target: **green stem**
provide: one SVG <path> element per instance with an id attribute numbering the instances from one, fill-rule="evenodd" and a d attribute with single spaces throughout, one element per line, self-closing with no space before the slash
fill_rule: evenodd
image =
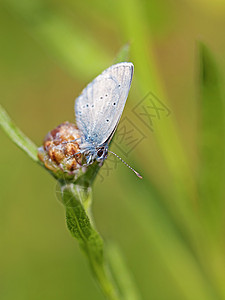
<path id="1" fill-rule="evenodd" d="M 105 295 L 109 300 L 118 300 L 122 298 L 118 294 L 118 289 L 114 283 L 108 267 L 108 264 L 104 255 L 103 242 L 101 237 L 94 228 L 92 224 L 88 215 L 90 213 L 91 195 L 91 188 L 89 188 L 73 184 L 66 184 L 61 186 L 62 196 L 62 201 L 65 206 L 66 210 L 66 214 L 67 224 L 68 228 L 73 236 L 77 239 L 82 249 L 85 253 L 88 259 L 94 276 L 98 284 Z M 85 210 L 83 203 L 89 203 Z"/>

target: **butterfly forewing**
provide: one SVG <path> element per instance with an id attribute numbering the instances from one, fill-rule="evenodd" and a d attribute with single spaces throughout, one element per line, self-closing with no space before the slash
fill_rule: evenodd
<path id="1" fill-rule="evenodd" d="M 123 111 L 129 91 L 133 73 L 133 64 L 125 62 L 114 65 L 107 69 L 90 83 L 82 92 L 80 96 L 76 99 L 75 104 L 76 123 L 86 143 L 93 143 L 96 145 L 101 145 L 109 138 L 117 125 Z"/>

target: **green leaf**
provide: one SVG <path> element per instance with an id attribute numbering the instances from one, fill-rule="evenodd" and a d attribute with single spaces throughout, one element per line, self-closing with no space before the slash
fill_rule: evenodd
<path id="1" fill-rule="evenodd" d="M 40 163 L 37 156 L 37 148 L 35 144 L 27 137 L 26 137 L 20 129 L 13 123 L 8 115 L 1 105 L 0 106 L 0 125 L 5 132 L 14 143 L 21 149 L 26 153 L 27 153 L 30 158 L 34 161 L 38 163 Z"/>
<path id="2" fill-rule="evenodd" d="M 224 172 L 225 168 L 225 122 L 224 99 L 224 95 L 222 92 L 223 80 L 222 75 L 212 55 L 205 45 L 200 44 L 200 92 L 200 113 L 201 117 L 200 124 L 199 144 L 200 160 L 199 185 L 202 212 L 204 217 L 204 222 L 208 223 L 208 227 L 212 233 L 214 235 L 222 230 L 223 226 L 222 224 L 223 220 L 224 196 L 225 176 Z"/>

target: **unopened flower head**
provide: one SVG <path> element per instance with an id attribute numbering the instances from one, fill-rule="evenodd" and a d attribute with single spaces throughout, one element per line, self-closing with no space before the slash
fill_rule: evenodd
<path id="1" fill-rule="evenodd" d="M 38 156 L 41 161 L 45 164 L 45 167 L 54 172 L 62 171 L 71 175 L 76 174 L 82 165 L 82 158 L 81 154 L 75 154 L 80 151 L 78 142 L 79 136 L 79 132 L 77 128 L 74 124 L 68 122 L 64 122 L 48 133 L 44 139 L 43 146 L 38 149 Z"/>

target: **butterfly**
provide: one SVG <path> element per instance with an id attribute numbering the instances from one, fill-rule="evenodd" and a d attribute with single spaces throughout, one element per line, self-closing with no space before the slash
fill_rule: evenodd
<path id="1" fill-rule="evenodd" d="M 86 156 L 86 165 L 90 165 L 95 161 L 102 162 L 106 159 L 109 152 L 115 155 L 131 169 L 133 170 L 138 177 L 142 178 L 141 175 L 132 168 L 118 156 L 108 149 L 113 136 L 116 130 L 126 102 L 130 88 L 133 75 L 134 67 L 131 62 L 121 62 L 110 67 L 104 71 L 85 87 L 81 93 L 75 101 L 75 109 L 76 123 L 80 133 L 80 138 L 81 142 L 79 143 L 80 151 L 75 154 L 82 153 Z"/>

